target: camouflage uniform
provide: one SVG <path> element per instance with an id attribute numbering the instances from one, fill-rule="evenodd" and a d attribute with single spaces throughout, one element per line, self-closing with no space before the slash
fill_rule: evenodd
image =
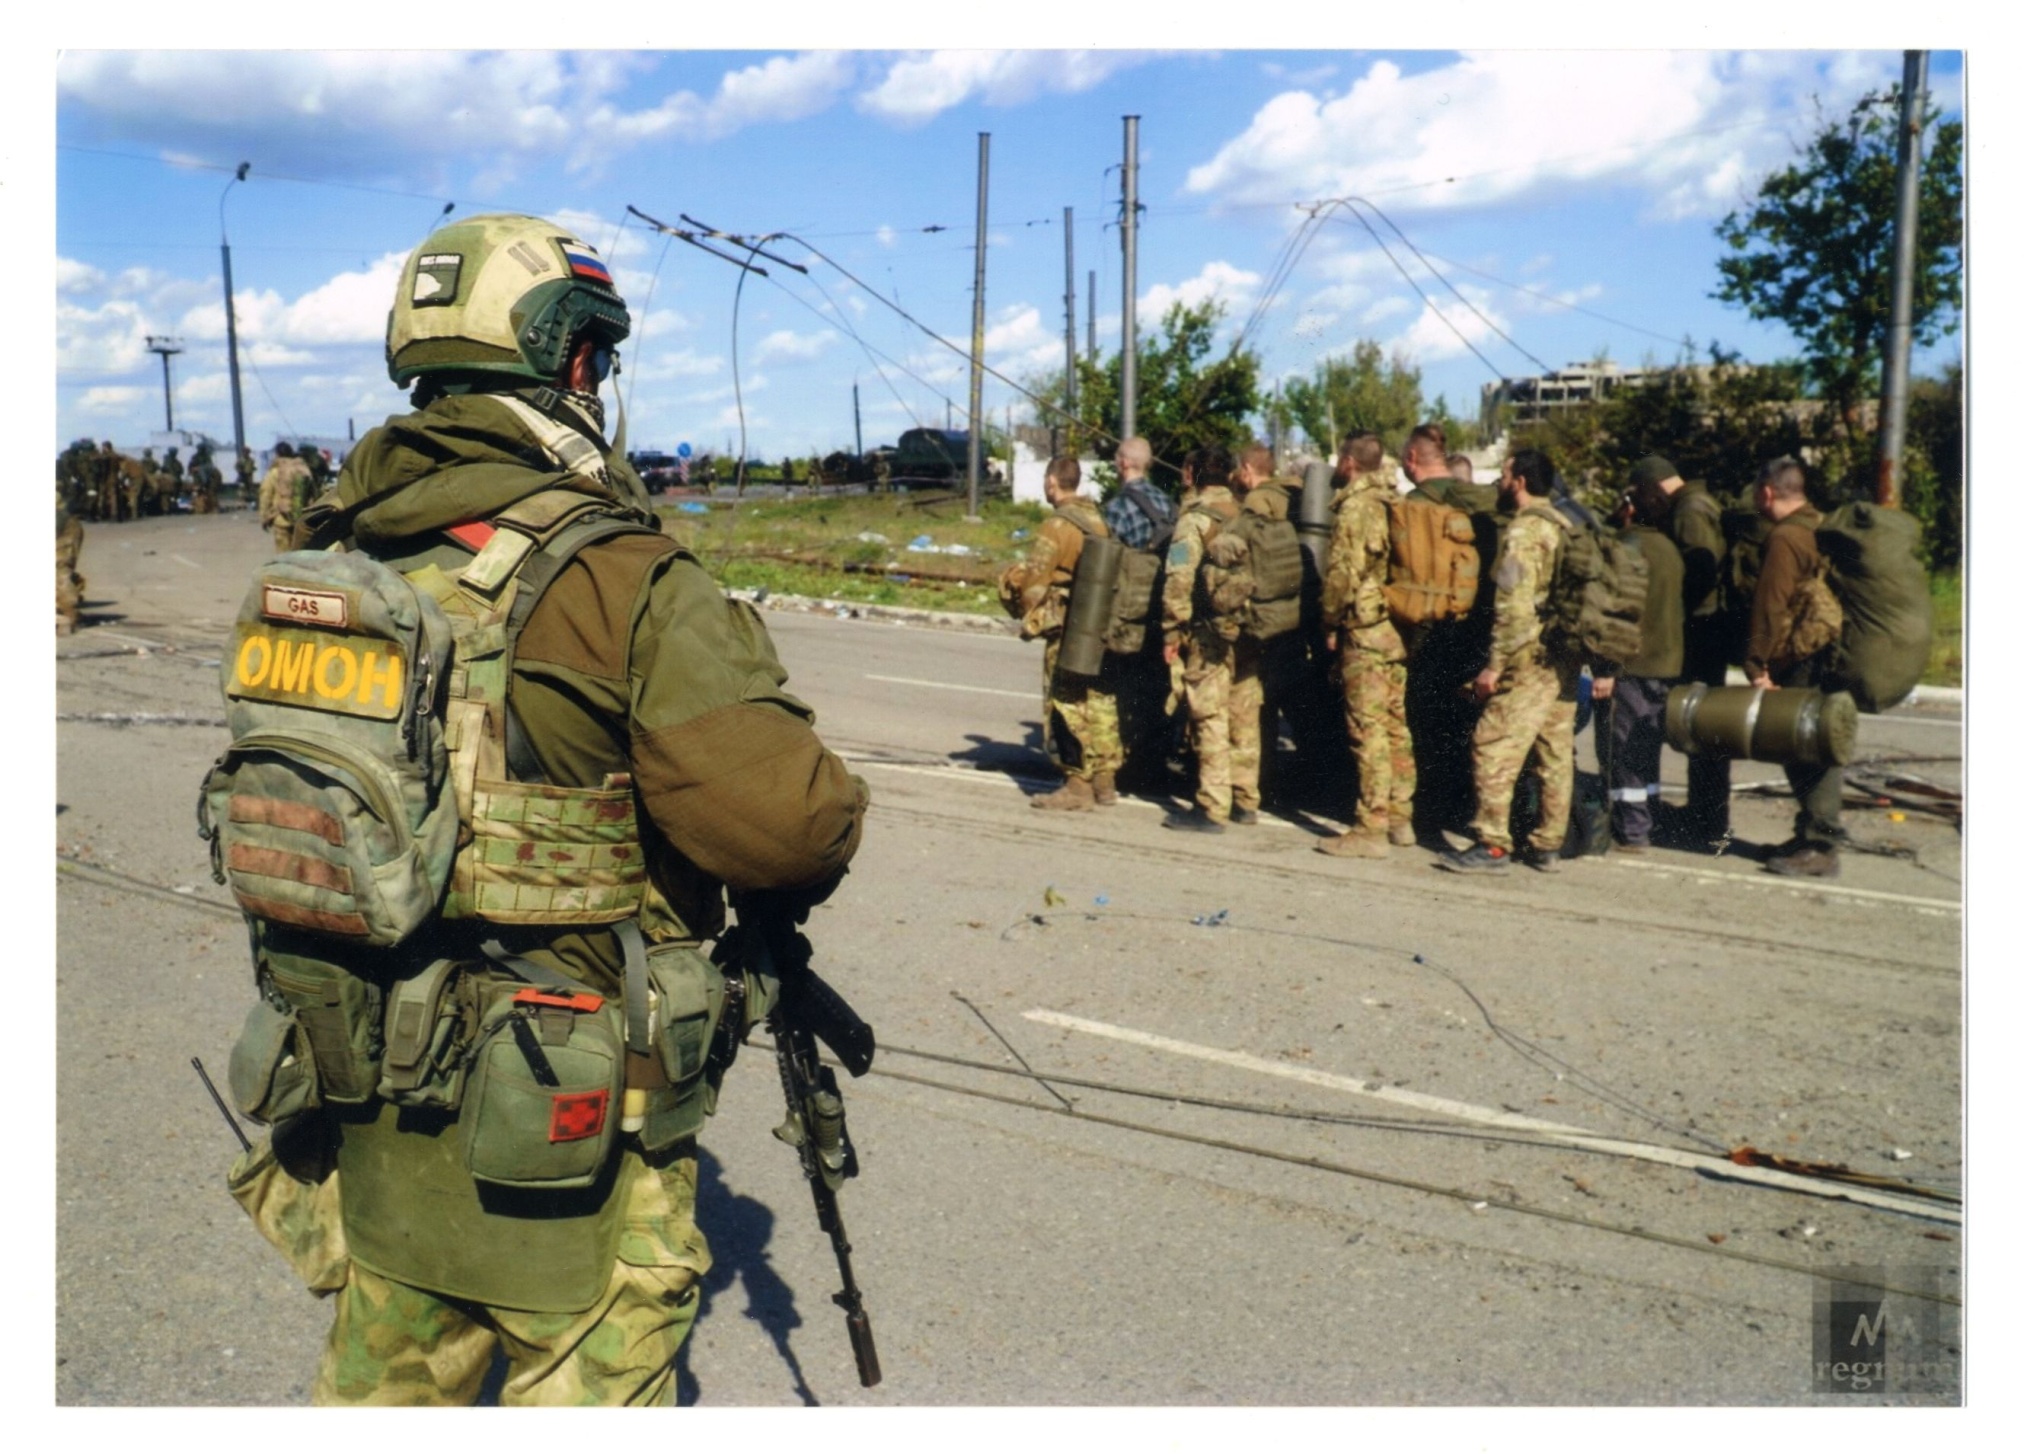
<path id="1" fill-rule="evenodd" d="M 1496 557 L 1498 509 L 1496 488 L 1440 476 L 1420 480 L 1405 498 L 1441 504 L 1468 513 L 1475 527 L 1483 581 L 1470 614 L 1461 620 L 1431 622 L 1412 629 L 1406 640 L 1411 669 L 1408 680 L 1408 713 L 1416 755 L 1418 784 L 1416 810 L 1422 830 L 1439 831 L 1463 828 L 1471 817 L 1472 739 L 1481 713 L 1467 686 L 1482 668 L 1488 654 L 1495 598 L 1486 579 Z"/>
<path id="2" fill-rule="evenodd" d="M 651 1161 L 622 1135 L 607 1172 L 582 1192 L 483 1197 L 460 1159 L 461 1127 L 418 1120 L 377 1098 L 360 1107 L 325 1107 L 320 1118 L 335 1143 L 336 1171 L 315 1182 L 241 1163 L 232 1189 L 314 1292 L 335 1294 L 336 1317 L 313 1390 L 318 1403 L 469 1403 L 498 1349 L 509 1361 L 504 1403 L 648 1403 L 670 1399 L 672 1361 L 695 1315 L 709 1252 L 694 1219 L 696 1148 L 682 1140 Z M 697 562 L 667 537 L 644 528 L 589 544 L 556 576 L 517 637 L 509 692 L 529 750 L 548 783 L 577 790 L 630 774 L 651 878 L 640 925 L 648 941 L 709 939 L 723 931 L 725 889 L 788 891 L 820 900 L 857 850 L 868 794 L 814 735 L 811 711 L 784 690 L 785 675 L 757 613 L 724 598 Z M 464 569 L 472 551 L 443 532 L 558 486 L 525 422 L 491 394 L 442 397 L 365 435 L 349 458 L 336 490 L 355 544 L 402 572 Z M 560 922 L 513 930 L 516 953 L 612 999 L 622 996 L 623 952 L 609 926 Z M 426 929 L 447 954 L 473 960 L 489 926 L 448 918 Z M 578 467 L 561 487 L 624 506 L 610 458 L 592 474 Z M 545 396 L 554 420 L 588 436 L 591 423 L 545 390 L 516 394 L 524 404 Z M 576 1269 L 559 1289 L 548 1270 L 561 1262 Z"/>
<path id="3" fill-rule="evenodd" d="M 1536 852 L 1557 852 L 1564 838 L 1572 803 L 1574 756 L 1573 728 L 1580 660 L 1544 639 L 1541 618 L 1565 539 L 1566 526 L 1551 505 L 1536 502 L 1518 513 L 1505 529 L 1492 576 L 1495 586 L 1494 622 L 1487 666 L 1501 674 L 1472 736 L 1477 809 L 1471 829 L 1479 843 L 1508 852 L 1512 846 L 1509 825 L 1511 804 L 1518 778 L 1536 748 L 1541 814 L 1528 845 Z"/>
<path id="4" fill-rule="evenodd" d="M 56 579 L 56 613 L 58 634 L 67 635 L 73 630 L 77 622 L 86 580 L 77 571 L 84 535 L 82 521 L 59 501 L 57 508 Z"/>
<path id="5" fill-rule="evenodd" d="M 1257 646 L 1241 638 L 1235 617 L 1215 615 L 1209 602 L 1220 571 L 1207 557 L 1215 535 L 1241 508 L 1231 491 L 1221 484 L 1202 485 L 1191 505 L 1180 514 L 1168 552 L 1162 611 L 1162 639 L 1181 642 L 1182 674 L 1198 771 L 1196 802 L 1210 822 L 1226 822 L 1234 808 L 1255 812 L 1259 806 L 1260 735 L 1263 695 Z"/>
<path id="6" fill-rule="evenodd" d="M 1115 774 L 1124 761 L 1115 691 L 1105 674 L 1094 679 L 1058 673 L 1057 669 L 1070 589 L 1085 535 L 1107 537 L 1110 531 L 1095 503 L 1079 495 L 1066 497 L 1040 525 L 1027 559 L 1009 567 L 1000 578 L 1000 594 L 1022 619 L 1022 639 L 1043 639 L 1043 736 L 1053 757 L 1068 777 L 1088 780 L 1100 774 Z M 1057 717 L 1068 742 L 1053 730 Z"/>
<path id="7" fill-rule="evenodd" d="M 223 478 L 214 462 L 208 446 L 200 446 L 192 458 L 190 469 L 192 512 L 200 514 L 218 513 L 218 497 Z"/>
<path id="8" fill-rule="evenodd" d="M 1393 825 L 1410 829 L 1416 778 L 1412 739 L 1406 719 L 1406 648 L 1388 614 L 1384 593 L 1390 562 L 1390 528 L 1387 502 L 1397 492 L 1376 473 L 1353 480 L 1335 500 L 1336 517 L 1322 599 L 1323 619 L 1337 631 L 1345 717 L 1359 778 L 1356 830 L 1369 835 L 1386 835 Z"/>
<path id="9" fill-rule="evenodd" d="M 298 457 L 278 456 L 272 462 L 261 483 L 259 502 L 259 517 L 261 525 L 271 528 L 277 551 L 288 551 L 292 545 L 294 523 L 313 486 L 313 477 L 309 466 Z"/>

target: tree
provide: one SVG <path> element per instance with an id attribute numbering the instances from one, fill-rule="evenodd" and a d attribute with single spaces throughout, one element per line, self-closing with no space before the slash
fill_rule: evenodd
<path id="1" fill-rule="evenodd" d="M 1252 419 L 1261 409 L 1259 357 L 1245 348 L 1211 361 L 1215 330 L 1226 309 L 1219 301 L 1211 300 L 1196 305 L 1174 304 L 1166 311 L 1154 336 L 1141 339 L 1137 362 L 1136 431 L 1147 439 L 1155 455 L 1151 474 L 1156 483 L 1170 487 L 1178 478 L 1179 463 L 1192 449 L 1213 443 L 1236 449 L 1254 439 Z M 1072 453 L 1107 456 L 1115 446 L 1121 419 L 1121 354 L 1077 359 L 1077 412 L 1083 423 L 1064 426 L 1064 448 Z M 1027 385 L 1042 405 L 1038 415 L 1042 422 L 1059 423 L 1063 374 L 1058 369 Z"/>
<path id="2" fill-rule="evenodd" d="M 1861 403 L 1874 395 L 1889 322 L 1897 174 L 1896 139 L 1899 87 L 1863 96 L 1844 119 L 1823 124 L 1794 164 L 1765 178 L 1746 209 L 1725 216 L 1715 233 L 1735 254 L 1718 260 L 1721 282 L 1711 296 L 1746 310 L 1752 318 L 1780 322 L 1802 341 L 1808 378 L 1832 404 L 1849 433 L 1861 432 Z M 1962 124 L 1957 120 L 1932 127 L 1938 112 L 1928 111 L 1923 130 L 1933 141 L 1921 168 L 1912 313 L 1914 340 L 1926 346 L 1957 328 L 1961 303 L 1960 263 L 1963 223 Z"/>
<path id="3" fill-rule="evenodd" d="M 1420 371 L 1398 355 L 1387 361 L 1379 344 L 1370 340 L 1357 340 L 1348 358 L 1336 357 L 1321 360 L 1308 378 L 1287 380 L 1282 394 L 1286 410 L 1311 440 L 1322 444 L 1323 453 L 1332 456 L 1343 435 L 1366 431 L 1377 433 L 1390 449 L 1399 450 L 1407 433 L 1421 420 Z"/>

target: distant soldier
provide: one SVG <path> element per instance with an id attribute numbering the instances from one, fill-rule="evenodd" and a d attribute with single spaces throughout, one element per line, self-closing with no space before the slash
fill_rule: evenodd
<path id="1" fill-rule="evenodd" d="M 1036 809 L 1082 811 L 1117 803 L 1115 776 L 1123 761 L 1114 688 L 1106 681 L 1059 672 L 1059 660 L 1070 591 L 1086 537 L 1106 537 L 1111 533 L 1095 503 L 1080 493 L 1080 464 L 1072 455 L 1050 460 L 1042 488 L 1054 512 L 1041 522 L 1026 560 L 1012 565 L 1000 576 L 999 593 L 1008 610 L 1022 619 L 1021 639 L 1043 639 L 1043 733 L 1053 745 L 1066 779 L 1061 789 L 1029 800 Z"/>
<path id="2" fill-rule="evenodd" d="M 213 460 L 209 445 L 205 443 L 198 446 L 190 463 L 190 489 L 193 513 L 202 514 L 217 513 L 219 506 L 219 492 L 222 485 L 222 477 Z"/>
<path id="3" fill-rule="evenodd" d="M 1622 663 L 1615 677 L 1596 675 L 1592 691 L 1599 710 L 1598 745 L 1608 739 L 1607 772 L 1615 840 L 1623 852 L 1640 853 L 1650 847 L 1655 809 L 1661 797 L 1660 769 L 1666 697 L 1681 675 L 1684 662 L 1684 566 L 1681 553 L 1660 524 L 1671 501 L 1656 481 L 1634 471 L 1630 488 L 1624 494 L 1631 516 L 1622 533 L 1636 544 L 1647 566 L 1648 577 L 1638 653 Z"/>
<path id="4" fill-rule="evenodd" d="M 174 513 L 186 482 L 186 466 L 179 456 L 178 446 L 169 446 L 161 466 L 159 496 L 161 513 Z"/>
<path id="5" fill-rule="evenodd" d="M 1753 497 L 1759 513 L 1774 523 L 1763 550 L 1743 669 L 1751 685 L 1765 689 L 1817 687 L 1830 692 L 1844 687 L 1834 668 L 1842 613 L 1826 581 L 1827 562 L 1815 538 L 1824 516 L 1805 496 L 1805 466 L 1791 457 L 1778 457 L 1761 468 Z M 1794 763 L 1783 767 L 1796 805 L 1792 837 L 1772 850 L 1765 871 L 1785 876 L 1836 877 L 1840 871 L 1838 848 L 1845 835 L 1841 822 L 1843 772 L 1840 766 Z"/>
<path id="6" fill-rule="evenodd" d="M 1195 500 L 1181 511 L 1169 549 L 1162 607 L 1163 654 L 1169 665 L 1180 661 L 1198 773 L 1196 805 L 1190 813 L 1168 815 L 1162 826 L 1183 831 L 1223 833 L 1227 822 L 1257 823 L 1262 695 L 1257 647 L 1241 637 L 1236 616 L 1215 610 L 1213 587 L 1221 573 L 1210 557 L 1217 538 L 1242 509 L 1233 487 L 1233 463 L 1227 448 L 1207 445 L 1192 457 Z"/>
<path id="7" fill-rule="evenodd" d="M 92 518 L 101 521 L 116 522 L 123 518 L 123 458 L 109 439 L 101 442 L 93 461 L 92 479 L 94 494 Z"/>
<path id="8" fill-rule="evenodd" d="M 1416 812 L 1423 835 L 1464 828 L 1471 813 L 1471 739 L 1480 711 L 1469 683 L 1485 662 L 1491 629 L 1492 595 L 1485 582 L 1467 619 L 1431 622 L 1413 629 L 1406 642 L 1413 666 L 1408 679 L 1408 711 L 1417 760 Z M 1476 529 L 1481 572 L 1486 576 L 1494 561 L 1499 489 L 1450 475 L 1444 429 L 1430 421 L 1410 432 L 1401 466 L 1413 486 L 1406 499 L 1436 503 L 1469 514 Z"/>
<path id="9" fill-rule="evenodd" d="M 294 446 L 285 440 L 275 443 L 273 460 L 261 483 L 259 502 L 259 517 L 261 525 L 272 530 L 277 551 L 286 551 L 292 548 L 293 525 L 301 510 L 314 495 L 314 484 L 310 469 L 297 454 Z"/>
<path id="10" fill-rule="evenodd" d="M 1166 771 L 1167 747 L 1173 736 L 1173 715 L 1162 706 L 1169 692 L 1169 670 L 1161 659 L 1157 634 L 1148 631 L 1144 650 L 1136 657 L 1118 659 L 1121 732 L 1126 733 L 1126 770 L 1150 787 L 1159 783 Z M 1136 435 L 1119 443 L 1113 461 L 1121 484 L 1103 505 L 1103 515 L 1113 537 L 1129 549 L 1165 553 L 1178 512 L 1174 500 L 1146 477 L 1153 453 L 1147 440 Z"/>
<path id="11" fill-rule="evenodd" d="M 875 459 L 874 470 L 874 486 L 876 491 L 883 493 L 890 492 L 892 488 L 890 459 L 882 453 Z"/>
<path id="12" fill-rule="evenodd" d="M 253 493 L 256 473 L 256 464 L 251 450 L 241 447 L 238 452 L 235 462 L 235 483 L 241 507 Z"/>
<path id="13" fill-rule="evenodd" d="M 1455 872 L 1508 871 L 1513 849 L 1509 816 L 1518 778 L 1535 751 L 1540 789 L 1539 819 L 1527 846 L 1526 861 L 1539 871 L 1556 872 L 1572 805 L 1576 692 L 1582 664 L 1579 656 L 1545 632 L 1544 610 L 1570 527 L 1551 503 L 1552 462 L 1540 451 L 1524 448 L 1506 460 L 1498 492 L 1513 515 L 1502 536 L 1494 568 L 1494 619 L 1488 661 L 1472 682 L 1475 698 L 1485 704 L 1472 739 L 1477 808 L 1471 828 L 1476 841 L 1465 851 L 1444 853 L 1437 865 Z"/>
<path id="14" fill-rule="evenodd" d="M 69 635 L 77 626 L 86 580 L 77 570 L 84 538 L 84 529 L 81 519 L 66 508 L 59 498 L 56 514 L 56 635 Z"/>
<path id="15" fill-rule="evenodd" d="M 1375 858 L 1387 857 L 1390 846 L 1410 846 L 1415 840 L 1412 817 L 1416 777 L 1412 740 L 1406 717 L 1407 652 L 1403 639 L 1391 619 L 1385 594 L 1391 549 L 1389 501 L 1396 493 L 1382 476 L 1383 448 L 1377 435 L 1365 432 L 1344 439 L 1336 474 L 1346 482 L 1334 505 L 1336 516 L 1321 607 L 1330 646 L 1337 648 L 1346 724 L 1357 771 L 1358 805 L 1350 831 L 1316 844 L 1317 850 L 1339 856 Z"/>

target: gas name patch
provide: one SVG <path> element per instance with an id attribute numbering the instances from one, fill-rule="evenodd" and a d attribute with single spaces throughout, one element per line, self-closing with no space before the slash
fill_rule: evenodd
<path id="1" fill-rule="evenodd" d="M 462 255 L 454 253 L 425 254 L 417 259 L 417 268 L 410 301 L 415 306 L 440 306 L 455 303 L 461 270 Z"/>
<path id="2" fill-rule="evenodd" d="M 230 695 L 384 721 L 399 717 L 404 700 L 405 664 L 397 646 L 386 639 L 353 635 L 334 637 L 327 631 L 314 632 L 242 626 L 235 642 Z"/>
<path id="3" fill-rule="evenodd" d="M 297 588 L 269 583 L 263 587 L 262 613 L 267 619 L 287 623 L 298 622 L 341 629 L 351 626 L 350 598 L 344 593 Z"/>

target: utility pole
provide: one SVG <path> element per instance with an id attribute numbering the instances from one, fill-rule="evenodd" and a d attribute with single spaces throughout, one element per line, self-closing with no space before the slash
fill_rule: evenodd
<path id="1" fill-rule="evenodd" d="M 990 133 L 978 133 L 978 188 L 969 402 L 968 495 L 968 519 L 979 519 L 979 500 L 982 469 L 982 366 L 985 328 L 985 271 Z"/>
<path id="2" fill-rule="evenodd" d="M 861 413 L 858 382 L 853 380 L 853 403 L 855 454 L 861 458 L 863 454 L 862 439 Z"/>
<path id="3" fill-rule="evenodd" d="M 148 335 L 145 340 L 147 350 L 161 355 L 163 375 L 166 419 L 165 431 L 174 432 L 172 389 L 169 359 L 171 355 L 181 352 L 182 348 L 172 339 L 165 336 Z"/>
<path id="4" fill-rule="evenodd" d="M 250 169 L 250 163 L 241 162 L 220 197 L 219 212 L 223 285 L 227 328 L 228 364 L 234 428 L 235 460 L 245 451 L 245 433 L 236 334 L 236 321 L 230 249 L 225 230 L 224 211 L 226 198 L 233 186 L 245 179 Z"/>
<path id="5" fill-rule="evenodd" d="M 1097 355 L 1097 278 L 1095 269 L 1090 269 L 1087 276 L 1087 355 L 1093 366 L 1096 361 Z"/>
<path id="6" fill-rule="evenodd" d="M 1137 169 L 1138 115 L 1124 116 L 1123 214 L 1121 228 L 1123 260 L 1123 288 L 1119 439 L 1134 437 L 1136 433 L 1136 402 L 1137 379 L 1135 301 L 1137 251 Z"/>
<path id="7" fill-rule="evenodd" d="M 1077 368 L 1076 347 L 1073 226 L 1073 208 L 1065 206 L 1063 227 L 1065 248 L 1065 297 L 1066 322 L 1065 329 L 1066 361 L 1063 400 L 1064 413 L 1072 425 L 1077 413 Z M 1058 444 L 1055 453 L 1063 452 Z"/>
<path id="8" fill-rule="evenodd" d="M 1898 154 L 1898 185 L 1891 308 L 1883 380 L 1881 432 L 1876 491 L 1877 504 L 1892 507 L 1899 505 L 1899 475 L 1904 445 L 1908 399 L 1922 135 L 1928 52 L 1907 50 L 1904 59 Z"/>

